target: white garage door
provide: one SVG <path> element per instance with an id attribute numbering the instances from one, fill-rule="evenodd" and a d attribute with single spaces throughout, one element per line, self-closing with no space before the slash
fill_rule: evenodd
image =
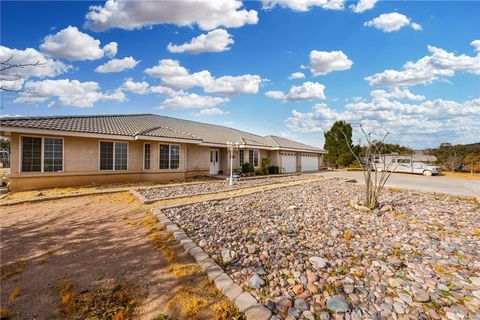
<path id="1" fill-rule="evenodd" d="M 301 170 L 302 172 L 311 171 L 317 171 L 319 170 L 318 157 L 317 155 L 302 155 L 301 158 Z"/>
<path id="2" fill-rule="evenodd" d="M 281 162 L 282 164 L 281 173 L 289 173 L 296 172 L 296 154 L 286 153 L 281 155 L 282 159 Z"/>

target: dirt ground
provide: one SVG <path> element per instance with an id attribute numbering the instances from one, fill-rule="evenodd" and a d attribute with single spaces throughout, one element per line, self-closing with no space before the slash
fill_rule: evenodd
<path id="1" fill-rule="evenodd" d="M 1 297 L 2 318 L 8 316 L 13 319 L 49 319 L 53 318 L 80 319 L 96 316 L 103 319 L 165 319 L 164 314 L 176 319 L 238 319 L 242 317 L 214 286 L 208 281 L 207 277 L 167 232 L 161 229 L 148 207 L 142 205 L 127 192 L 112 195 L 93 196 L 21 205 L 0 209 Z"/>

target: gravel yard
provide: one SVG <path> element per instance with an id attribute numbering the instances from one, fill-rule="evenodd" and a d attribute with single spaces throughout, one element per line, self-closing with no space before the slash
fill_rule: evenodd
<path id="1" fill-rule="evenodd" d="M 160 187 L 156 188 L 135 189 L 138 192 L 149 200 L 159 200 L 172 197 L 181 197 L 219 191 L 224 191 L 241 188 L 266 184 L 277 183 L 306 179 L 312 176 L 307 175 L 293 175 L 295 176 L 273 177 L 275 176 L 255 179 L 247 179 L 235 181 L 234 186 L 229 186 L 228 182 L 223 181 L 219 181 L 204 183 L 184 184 L 186 185 Z"/>
<path id="2" fill-rule="evenodd" d="M 387 191 L 382 198 L 383 208 L 374 213 L 358 211 L 349 207 L 350 199 L 362 197 L 362 187 L 335 178 L 323 181 L 248 195 L 227 200 L 200 203 L 181 208 L 166 209 L 165 214 L 182 228 L 198 244 L 223 267 L 232 278 L 261 301 L 281 319 L 329 319 L 332 313 L 347 311 L 346 319 L 480 319 L 480 204 L 456 198 L 400 191 Z"/>

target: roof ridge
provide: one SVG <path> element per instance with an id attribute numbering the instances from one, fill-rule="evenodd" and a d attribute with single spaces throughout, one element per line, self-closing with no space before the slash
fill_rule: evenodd
<path id="1" fill-rule="evenodd" d="M 160 128 L 167 129 L 174 132 L 186 135 L 187 136 L 197 139 L 202 140 L 202 138 L 192 134 L 172 128 L 166 125 L 158 125 L 135 132 L 135 135 L 142 135 Z"/>
<path id="2" fill-rule="evenodd" d="M 136 113 L 132 114 L 101 114 L 79 115 L 60 115 L 38 116 L 17 116 L 5 117 L 1 117 L 0 120 L 34 120 L 49 119 L 72 118 L 84 118 L 107 117 L 118 117 L 141 116 L 150 116 L 152 115 L 156 116 L 156 114 L 146 113 L 142 113 L 134 114 Z"/>

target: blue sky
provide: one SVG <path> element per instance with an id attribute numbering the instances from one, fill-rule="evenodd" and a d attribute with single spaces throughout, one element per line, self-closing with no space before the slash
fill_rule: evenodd
<path id="1" fill-rule="evenodd" d="M 441 142 L 470 143 L 480 141 L 480 40 L 480 14 L 480 1 L 382 1 L 366 0 L 351 2 L 333 0 L 240 2 L 235 0 L 219 0 L 216 7 L 207 1 L 193 2 L 140 1 L 136 2 L 112 1 L 106 2 L 43 2 L 1 1 L 1 58 L 24 64 L 38 60 L 46 63 L 40 69 L 28 68 L 18 71 L 24 77 L 2 82 L 2 87 L 15 91 L 1 92 L 2 115 L 106 114 L 113 113 L 155 113 L 230 126 L 264 135 L 276 134 L 318 146 L 323 146 L 323 133 L 335 120 L 347 120 L 356 128 L 360 124 L 379 133 L 391 131 L 388 141 L 409 145 L 416 148 L 436 146 Z M 294 72 L 304 74 L 296 79 L 288 79 Z M 96 68 L 109 62 L 100 73 Z"/>

